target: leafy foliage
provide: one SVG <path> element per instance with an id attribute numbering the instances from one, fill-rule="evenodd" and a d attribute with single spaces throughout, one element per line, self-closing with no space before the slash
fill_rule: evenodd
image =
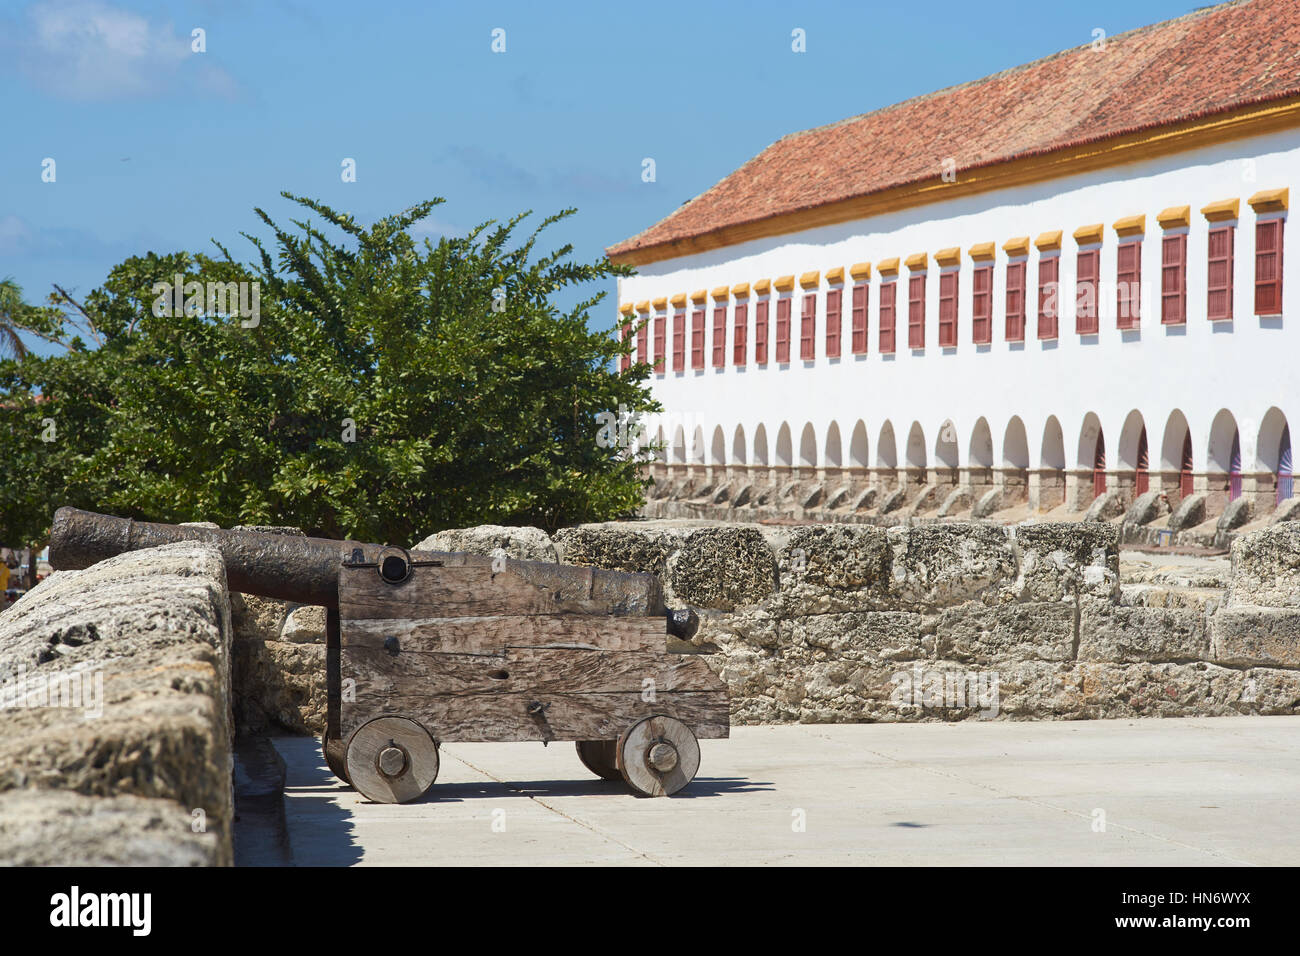
<path id="1" fill-rule="evenodd" d="M 610 371 L 630 345 L 587 328 L 587 312 L 604 297 L 600 292 L 563 313 L 551 303 L 560 290 L 628 272 L 602 259 L 592 265 L 570 262 L 571 246 L 534 258 L 539 234 L 572 210 L 548 218 L 521 241 L 515 239 L 525 215 L 480 226 L 465 237 L 415 241 L 408 230 L 442 200 L 431 200 L 364 228 L 346 214 L 285 193 L 324 222 L 294 221 L 290 231 L 257 210 L 275 238 L 270 250 L 253 237 L 258 262 L 243 266 L 229 255 L 151 254 L 123 261 L 81 305 L 59 293 L 48 307 L 20 309 L 23 327 L 67 348 L 62 355 L 0 361 L 0 539 L 40 541 L 55 507 L 65 504 L 153 520 L 298 525 L 317 535 L 406 543 L 437 529 L 486 522 L 556 526 L 625 515 L 641 504 L 643 483 L 632 456 L 598 444 L 596 414 L 609 410 L 656 411 L 643 386 L 649 367 Z M 212 313 L 156 315 L 157 283 L 172 283 L 178 274 L 184 282 L 260 284 L 258 319 Z M 40 440 L 51 418 L 58 432 L 55 441 Z"/>

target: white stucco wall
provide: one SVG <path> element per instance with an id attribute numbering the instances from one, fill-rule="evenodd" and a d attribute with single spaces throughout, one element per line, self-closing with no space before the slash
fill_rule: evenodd
<path id="1" fill-rule="evenodd" d="M 688 459 L 697 426 L 704 436 L 703 461 L 713 462 L 715 428 L 721 428 L 725 462 L 738 462 L 736 430 L 743 427 L 746 460 L 755 461 L 754 436 L 761 424 L 766 433 L 771 464 L 782 425 L 788 425 L 795 464 L 800 464 L 801 435 L 810 423 L 816 441 L 816 465 L 827 464 L 827 438 L 838 434 L 845 466 L 857 423 L 866 427 L 869 465 L 877 465 L 881 430 L 892 427 L 900 466 L 908 459 L 908 435 L 922 434 L 926 462 L 933 465 L 943 423 L 954 424 L 959 466 L 988 459 L 998 466 L 1016 450 L 1005 438 L 1014 418 L 1024 425 L 1030 468 L 1044 467 L 1044 431 L 1053 417 L 1062 429 L 1067 468 L 1091 467 L 1096 424 L 1105 430 L 1108 466 L 1132 465 L 1138 430 L 1130 413 L 1137 411 L 1147 427 L 1151 471 L 1179 466 L 1177 461 L 1162 463 L 1166 429 L 1173 419 L 1180 449 L 1184 417 L 1193 437 L 1196 471 L 1205 470 L 1213 435 L 1215 447 L 1231 441 L 1231 424 L 1239 426 L 1244 470 L 1274 470 L 1279 422 L 1300 417 L 1300 233 L 1286 228 L 1283 317 L 1268 319 L 1254 315 L 1254 212 L 1245 200 L 1260 190 L 1290 187 L 1300 169 L 1300 131 L 1289 131 L 1043 183 L 992 192 L 650 264 L 620 283 L 618 302 L 634 302 L 809 271 L 872 262 L 867 355 L 851 355 L 851 279 L 847 282 L 842 313 L 841 359 L 825 357 L 825 279 L 819 288 L 815 360 L 798 359 L 801 290 L 796 282 L 791 312 L 791 363 L 775 363 L 776 302 L 770 306 L 769 365 L 754 365 L 754 296 L 749 301 L 748 359 L 744 368 L 733 367 L 730 342 L 735 301 L 729 303 L 725 369 L 712 369 L 713 299 L 706 304 L 705 370 L 671 371 L 672 307 L 668 309 L 667 371 L 651 376 L 652 392 L 668 411 L 649 428 L 671 441 L 678 425 L 684 429 Z M 1037 250 L 1031 246 L 1026 275 L 1025 343 L 1005 341 L 1005 240 L 1062 229 L 1060 340 L 1037 340 Z M 907 267 L 900 267 L 895 355 L 879 354 L 877 261 L 927 252 L 926 349 L 907 349 Z M 1234 258 L 1234 319 L 1212 324 L 1206 317 L 1208 223 L 1198 210 L 1209 202 L 1241 199 Z M 1187 324 L 1165 328 L 1160 321 L 1161 209 L 1192 206 L 1187 252 Z M 1120 332 L 1115 322 L 1116 219 L 1138 214 L 1147 216 L 1142 253 L 1143 297 L 1139 330 Z M 1101 256 L 1100 335 L 1075 334 L 1075 228 L 1099 222 L 1106 224 Z M 938 347 L 938 270 L 932 254 L 952 245 L 962 248 L 957 348 Z M 972 244 L 995 242 L 992 345 L 972 343 Z M 690 364 L 689 302 L 685 351 Z"/>

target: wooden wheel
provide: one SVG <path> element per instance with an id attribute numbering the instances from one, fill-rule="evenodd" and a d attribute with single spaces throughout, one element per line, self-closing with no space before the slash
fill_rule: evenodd
<path id="1" fill-rule="evenodd" d="M 332 773 L 341 781 L 346 784 L 351 783 L 347 777 L 346 762 L 346 750 L 341 741 L 329 736 L 327 731 L 321 738 L 323 756 L 327 765 Z"/>
<path id="2" fill-rule="evenodd" d="M 421 797 L 436 779 L 439 767 L 437 745 L 427 731 L 417 722 L 404 717 L 384 716 L 369 721 L 353 733 L 346 750 L 346 767 L 348 778 L 356 790 L 368 799 L 382 803 L 404 803 Z"/>
<path id="3" fill-rule="evenodd" d="M 666 796 L 677 792 L 691 782 L 699 768 L 700 750 L 696 736 L 686 725 L 672 717 L 657 715 L 639 721 L 621 735 L 617 745 L 618 764 L 624 780 L 633 791 L 644 796 Z"/>
<path id="4" fill-rule="evenodd" d="M 603 741 L 576 741 L 575 746 L 579 757 L 584 766 L 599 777 L 608 780 L 623 780 L 622 775 L 617 766 L 617 741 L 609 740 Z"/>

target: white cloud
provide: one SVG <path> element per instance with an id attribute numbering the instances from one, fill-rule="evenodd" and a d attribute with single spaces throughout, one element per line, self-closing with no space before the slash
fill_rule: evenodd
<path id="1" fill-rule="evenodd" d="M 40 0 L 27 10 L 27 23 L 10 44 L 25 73 L 41 89 L 58 97 L 77 100 L 104 100 L 158 95 L 189 79 L 181 70 L 193 56 L 204 60 L 209 54 L 192 54 L 190 35 L 177 33 L 173 25 L 151 21 L 138 14 L 95 0 Z M 220 67 L 199 61 L 190 72 L 197 75 L 198 87 L 206 92 L 232 96 L 234 82 Z"/>

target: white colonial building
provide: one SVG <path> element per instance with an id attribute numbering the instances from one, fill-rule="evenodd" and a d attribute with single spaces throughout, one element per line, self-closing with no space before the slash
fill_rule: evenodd
<path id="1" fill-rule="evenodd" d="M 1128 501 L 1147 489 L 1165 492 L 1174 508 L 1190 493 L 1203 493 L 1211 516 L 1244 494 L 1261 514 L 1292 495 L 1290 422 L 1300 415 L 1300 254 L 1284 257 L 1291 185 L 1300 175 L 1300 2 L 1251 0 L 1213 8 L 836 124 L 786 137 L 656 225 L 609 250 L 611 259 L 635 265 L 638 274 L 619 283 L 620 311 L 636 345 L 631 359 L 652 364 L 651 389 L 665 410 L 649 427 L 666 445 L 658 476 L 697 477 L 696 488 L 744 481 L 773 488 L 797 480 L 926 496 L 928 508 L 964 487 L 972 502 L 996 487 L 1004 505 L 1082 510 L 1107 489 Z"/>

